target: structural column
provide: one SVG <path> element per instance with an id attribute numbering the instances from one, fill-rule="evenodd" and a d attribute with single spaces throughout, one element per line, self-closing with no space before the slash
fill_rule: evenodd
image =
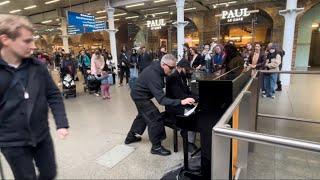
<path id="1" fill-rule="evenodd" d="M 304 8 L 297 8 L 297 0 L 287 0 L 286 9 L 287 10 L 283 10 L 279 11 L 280 15 L 284 16 L 285 22 L 284 28 L 283 47 L 282 45 L 284 52 L 285 50 L 285 55 L 283 59 L 282 70 L 285 71 L 291 71 L 293 47 L 294 43 L 294 38 L 295 28 L 296 18 L 298 14 L 302 12 Z M 290 74 L 281 74 L 281 76 L 280 77 L 283 85 L 289 85 L 290 83 Z"/>
<path id="2" fill-rule="evenodd" d="M 187 24 L 189 22 L 185 22 L 184 19 L 184 8 L 185 0 L 176 0 L 177 14 L 177 22 L 175 23 L 177 27 L 177 44 L 178 56 L 178 60 L 181 60 L 183 57 L 183 45 L 185 42 L 185 37 L 184 28 Z"/>
<path id="3" fill-rule="evenodd" d="M 61 17 L 61 28 L 62 34 L 61 36 L 63 44 L 63 49 L 64 49 L 66 53 L 70 53 L 69 47 L 69 43 L 68 40 L 69 36 L 67 32 L 67 27 L 68 27 L 66 18 L 65 17 Z"/>
<path id="4" fill-rule="evenodd" d="M 114 15 L 115 9 L 109 6 L 109 5 L 106 1 L 106 8 L 108 19 L 109 30 L 108 28 L 107 31 L 109 34 L 110 43 L 112 58 L 113 56 L 113 62 L 115 63 L 116 69 L 118 69 L 117 65 L 118 63 L 117 54 L 116 41 L 116 37 L 115 35 L 118 30 L 115 29 L 114 20 Z"/>

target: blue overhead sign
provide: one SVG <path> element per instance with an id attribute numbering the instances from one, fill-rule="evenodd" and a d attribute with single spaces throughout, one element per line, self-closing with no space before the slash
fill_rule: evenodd
<path id="1" fill-rule="evenodd" d="M 106 22 L 102 21 L 96 21 L 94 16 L 86 14 L 68 11 L 67 13 L 68 21 L 68 34 L 73 35 L 85 33 L 92 32 L 102 31 L 106 29 Z"/>

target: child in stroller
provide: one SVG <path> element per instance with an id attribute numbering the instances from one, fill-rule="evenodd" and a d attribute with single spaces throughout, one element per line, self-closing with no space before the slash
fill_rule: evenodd
<path id="1" fill-rule="evenodd" d="M 63 92 L 62 92 L 66 99 L 70 96 L 76 97 L 76 85 L 74 81 L 74 80 L 76 73 L 76 67 L 74 62 L 71 58 L 71 55 L 69 54 L 64 54 L 63 57 L 60 70 L 60 76 L 62 80 L 63 88 L 62 87 Z"/>

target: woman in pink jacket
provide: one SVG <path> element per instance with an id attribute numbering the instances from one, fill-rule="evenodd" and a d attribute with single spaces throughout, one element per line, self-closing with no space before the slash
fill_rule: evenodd
<path id="1" fill-rule="evenodd" d="M 91 59 L 91 74 L 96 75 L 100 75 L 105 65 L 105 61 L 103 56 L 101 54 L 100 50 L 96 50 Z"/>
<path id="2" fill-rule="evenodd" d="M 100 50 L 96 50 L 94 54 L 92 55 L 91 62 L 91 74 L 95 76 L 101 76 L 102 71 L 105 65 L 104 57 L 102 55 Z M 97 80 L 96 85 L 97 85 L 96 88 L 97 86 L 96 92 L 96 96 L 100 96 L 100 93 L 99 93 L 101 82 Z"/>

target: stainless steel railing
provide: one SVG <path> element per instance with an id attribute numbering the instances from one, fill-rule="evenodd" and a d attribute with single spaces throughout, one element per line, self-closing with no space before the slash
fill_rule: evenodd
<path id="1" fill-rule="evenodd" d="M 311 123 L 317 123 L 316 121 L 299 118 L 283 117 L 263 114 L 259 114 L 257 109 L 253 103 L 259 97 L 259 93 L 254 93 L 250 92 L 259 89 L 259 83 L 253 83 L 258 81 L 257 77 L 252 77 L 234 101 L 229 107 L 220 119 L 217 124 L 213 127 L 212 134 L 212 170 L 211 174 L 213 179 L 229 179 L 230 157 L 230 139 L 236 139 L 241 140 L 238 144 L 238 158 L 236 175 L 236 179 L 240 178 L 247 179 L 247 162 L 249 146 L 248 148 L 248 142 L 270 145 L 301 150 L 316 152 L 320 152 L 320 143 L 285 137 L 253 132 L 256 130 L 252 128 L 252 124 L 255 124 L 256 118 L 259 116 L 264 117 L 277 118 L 287 120 Z M 304 74 L 309 74 L 320 75 L 320 71 L 278 71 L 274 72 L 266 71 L 259 71 L 259 73 L 271 73 Z M 239 107 L 239 129 L 232 129 L 228 123 L 235 112 Z"/>

